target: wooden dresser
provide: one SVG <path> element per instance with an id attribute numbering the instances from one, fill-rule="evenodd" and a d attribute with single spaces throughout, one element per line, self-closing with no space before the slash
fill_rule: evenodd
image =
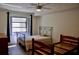
<path id="1" fill-rule="evenodd" d="M 8 55 L 8 38 L 4 35 L 1 33 L 0 34 L 0 55 Z"/>

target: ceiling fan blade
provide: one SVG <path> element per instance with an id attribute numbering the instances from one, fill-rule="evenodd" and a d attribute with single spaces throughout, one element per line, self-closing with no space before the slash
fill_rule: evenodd
<path id="1" fill-rule="evenodd" d="M 27 7 L 25 8 L 35 9 L 37 7 L 34 6 L 30 6 L 32 7 Z"/>
<path id="2" fill-rule="evenodd" d="M 51 4 L 49 3 L 41 3 L 41 6 L 45 6 Z"/>
<path id="3" fill-rule="evenodd" d="M 32 7 L 33 6 L 45 6 L 51 4 L 49 3 L 30 3 Z"/>
<path id="4" fill-rule="evenodd" d="M 37 3 L 30 3 L 31 6 L 37 6 Z"/>
<path id="5" fill-rule="evenodd" d="M 52 8 L 43 7 L 43 9 L 50 9 Z"/>

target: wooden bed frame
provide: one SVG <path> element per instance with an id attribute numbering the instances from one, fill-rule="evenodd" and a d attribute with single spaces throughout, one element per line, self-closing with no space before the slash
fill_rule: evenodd
<path id="1" fill-rule="evenodd" d="M 77 50 L 77 54 L 79 54 L 79 38 L 71 37 L 73 36 L 68 36 L 60 35 L 60 42 L 54 44 L 48 45 L 44 44 L 43 42 L 35 41 L 33 37 L 32 42 L 32 54 L 33 56 L 35 52 L 41 55 L 41 54 L 50 55 L 54 54 L 61 55 L 65 55 L 63 54 L 67 55 L 71 53 L 72 51 Z M 68 42 L 70 43 L 67 43 Z M 73 44 L 72 45 L 72 43 L 73 43 Z"/>
<path id="2" fill-rule="evenodd" d="M 44 26 L 40 26 L 39 29 L 39 35 L 48 36 L 50 36 L 51 38 L 51 42 L 52 44 L 52 33 L 53 27 Z M 17 35 L 18 39 L 17 37 L 17 42 L 23 46 L 25 46 L 25 40 L 26 39 L 25 34 L 20 33 L 17 33 Z M 18 37 L 18 35 L 18 34 L 22 34 L 24 36 L 22 37 Z M 23 38 L 24 40 L 24 41 L 20 40 L 21 39 Z"/>

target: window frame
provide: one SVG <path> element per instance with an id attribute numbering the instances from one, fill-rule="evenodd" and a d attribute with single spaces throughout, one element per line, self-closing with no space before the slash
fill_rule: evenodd
<path id="1" fill-rule="evenodd" d="M 27 17 L 22 17 L 16 16 L 12 16 L 11 19 L 14 17 L 15 18 L 25 18 L 26 20 L 26 22 L 13 22 L 11 21 L 11 26 L 12 25 L 12 23 L 25 23 L 26 26 L 25 27 L 14 27 L 10 26 L 12 27 L 10 28 L 25 28 L 27 30 L 25 31 L 19 31 L 22 32 L 27 32 L 28 31 L 28 27 L 27 26 L 28 26 L 27 21 Z M 12 31 L 13 31 L 13 30 L 12 29 Z"/>

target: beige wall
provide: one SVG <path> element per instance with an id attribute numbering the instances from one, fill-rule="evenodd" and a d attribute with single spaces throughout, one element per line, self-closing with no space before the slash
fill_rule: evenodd
<path id="1" fill-rule="evenodd" d="M 79 37 L 79 12 L 79 8 L 77 9 L 71 10 L 69 10 L 65 11 L 67 10 L 55 13 L 47 14 L 48 15 L 43 15 L 41 18 L 41 24 L 39 25 L 48 26 L 52 26 L 53 28 L 53 38 L 54 42 L 58 42 L 59 40 L 59 35 L 61 34 L 68 35 L 72 36 Z"/>
<path id="2" fill-rule="evenodd" d="M 7 31 L 7 13 L 5 11 L 1 11 L 0 9 L 0 33 L 5 33 L 6 35 Z"/>
<path id="3" fill-rule="evenodd" d="M 33 33 L 34 35 L 38 34 L 39 30 L 38 30 L 40 25 L 47 26 L 52 26 L 53 28 L 53 38 L 54 42 L 60 41 L 59 40 L 59 35 L 61 34 L 74 36 L 79 37 L 79 9 L 75 9 L 73 10 L 69 10 L 55 13 L 47 14 L 48 15 L 43 15 L 41 18 L 41 23 L 40 21 L 40 17 L 36 16 L 33 17 Z M 0 33 L 6 33 L 7 31 L 7 15 L 5 11 L 0 11 Z"/>

